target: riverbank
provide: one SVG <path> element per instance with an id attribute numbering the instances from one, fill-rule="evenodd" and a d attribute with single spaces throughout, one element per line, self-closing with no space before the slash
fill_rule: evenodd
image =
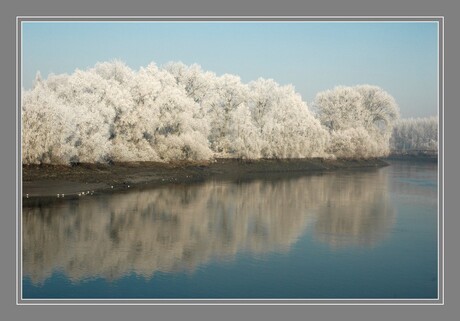
<path id="1" fill-rule="evenodd" d="M 182 184 L 199 182 L 212 178 L 239 180 L 261 178 L 268 174 L 273 175 L 289 176 L 338 170 L 344 170 L 360 168 L 376 168 L 389 165 L 385 161 L 378 159 L 339 159 L 335 160 L 316 158 L 311 159 L 269 159 L 253 160 L 219 159 L 213 161 L 164 163 L 154 162 L 140 162 L 105 164 L 79 164 L 74 166 L 56 165 L 22 165 L 23 198 L 55 197 L 74 198 L 101 193 L 105 193 L 149 186 L 153 187 L 168 184 Z"/>

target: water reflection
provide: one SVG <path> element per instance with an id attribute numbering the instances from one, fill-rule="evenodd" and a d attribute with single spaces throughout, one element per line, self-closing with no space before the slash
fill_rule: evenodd
<path id="1" fill-rule="evenodd" d="M 334 247 L 353 244 L 372 245 L 381 238 L 394 219 L 394 211 L 387 197 L 387 176 L 380 170 L 358 173 L 339 173 L 271 180 L 267 179 L 236 183 L 212 181 L 200 185 L 172 186 L 114 195 L 107 195 L 32 207 L 24 207 L 23 212 L 23 274 L 31 279 L 34 284 L 41 283 L 59 268 L 74 282 L 90 277 L 102 277 L 108 279 L 115 279 L 132 272 L 150 279 L 157 272 L 193 271 L 196 267 L 211 260 L 231 260 L 236 254 L 244 251 L 256 255 L 274 251 L 287 251 L 306 230 L 311 226 L 317 239 Z"/>
<path id="2" fill-rule="evenodd" d="M 372 246 L 382 239 L 388 229 L 394 222 L 394 209 L 389 199 L 387 191 L 387 177 L 384 171 L 380 171 L 369 175 L 340 175 L 329 177 L 327 181 L 327 195 L 319 209 L 318 219 L 315 225 L 315 237 L 321 241 L 329 243 L 334 248 L 356 245 L 363 246 Z"/>
<path id="3" fill-rule="evenodd" d="M 438 178 L 437 163 L 424 163 L 394 162 L 391 166 L 392 170 L 391 172 L 393 177 L 391 187 L 392 191 L 400 195 L 408 195 L 417 197 L 417 203 L 427 206 L 436 206 L 438 200 L 437 193 L 438 192 L 437 185 Z M 408 199 L 409 202 L 413 202 L 415 199 Z"/>

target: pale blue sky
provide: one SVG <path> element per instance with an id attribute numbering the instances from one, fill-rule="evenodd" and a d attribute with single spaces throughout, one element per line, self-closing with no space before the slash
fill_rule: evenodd
<path id="1" fill-rule="evenodd" d="M 358 23 L 346 22 L 257 22 L 207 23 L 203 22 L 181 23 L 163 22 L 110 22 L 106 23 L 84 22 L 23 22 L 23 87 L 29 89 L 38 70 L 45 79 L 50 73 L 72 73 L 76 68 L 85 69 L 94 66 L 96 62 L 120 59 L 135 70 L 153 61 L 160 66 L 170 61 L 181 61 L 186 64 L 199 63 L 203 69 L 212 71 L 219 75 L 226 73 L 238 74 L 245 83 L 260 77 L 271 78 L 281 84 L 293 84 L 306 102 L 310 105 L 317 92 L 341 85 L 371 84 L 379 86 L 394 96 L 400 107 L 402 118 L 437 115 L 438 47 L 438 24 L 434 22 L 362 22 Z"/>

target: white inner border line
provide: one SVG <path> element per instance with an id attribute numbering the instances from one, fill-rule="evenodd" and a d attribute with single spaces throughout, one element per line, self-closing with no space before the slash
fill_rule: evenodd
<path id="1" fill-rule="evenodd" d="M 21 163 L 17 163 L 19 150 L 18 139 L 21 135 L 18 130 L 18 118 L 21 111 L 18 101 L 22 104 L 18 86 L 20 75 L 22 87 L 22 57 L 22 23 L 40 23 L 61 22 L 66 23 L 97 22 L 101 23 L 152 22 L 180 23 L 201 22 L 206 23 L 219 22 L 223 23 L 230 22 L 236 22 L 275 23 L 279 22 L 290 23 L 343 23 L 347 22 L 356 23 L 401 23 L 432 22 L 438 24 L 438 84 L 441 79 L 439 70 L 440 58 L 439 50 L 442 46 L 442 96 L 439 95 L 439 84 L 438 88 L 438 105 L 441 101 L 442 115 L 442 183 L 444 183 L 444 58 L 444 16 L 302 16 L 191 16 L 180 16 L 16 16 L 16 132 L 16 190 L 21 198 L 21 216 L 22 214 L 22 190 L 19 192 L 18 179 L 19 173 L 22 180 L 22 153 L 20 157 Z M 18 232 L 19 226 L 19 200 L 16 201 L 16 305 L 158 305 L 429 305 L 444 305 L 445 283 L 444 262 L 444 188 L 442 188 L 442 202 L 441 207 L 442 223 L 442 288 L 443 296 L 439 296 L 440 281 L 439 276 L 439 254 L 438 258 L 438 297 L 434 299 L 328 299 L 251 299 L 129 299 L 66 299 L 25 299 L 19 296 L 18 284 L 19 280 L 19 272 L 18 265 L 19 261 L 18 252 L 20 251 L 21 278 L 20 282 L 22 290 L 22 248 L 19 250 Z M 130 300 L 145 301 L 136 303 L 120 302 L 115 303 L 105 302 L 95 302 L 75 303 L 71 301 L 132 301 Z M 19 33 L 21 38 L 21 76 L 19 72 L 18 55 Z M 38 303 L 32 303 L 27 301 L 67 301 L 69 302 Z M 269 303 L 257 302 L 250 303 L 233 301 L 278 301 Z M 252 21 L 244 19 L 276 19 L 273 21 Z M 155 19 L 191 19 L 180 21 L 154 20 Z M 441 47 L 439 36 L 439 25 L 442 25 Z M 440 134 L 439 127 L 439 105 L 438 108 L 438 143 Z M 440 216 L 438 203 L 438 236 L 440 229 L 439 222 Z M 336 21 L 328 20 L 322 21 L 314 19 L 344 19 Z M 439 149 L 438 145 L 438 184 L 439 182 Z M 128 20 L 111 21 L 110 19 L 134 19 L 130 21 Z M 432 301 L 425 303 L 417 303 L 409 301 Z M 195 303 L 188 303 L 183 301 L 202 301 Z M 367 300 L 358 304 L 352 301 Z M 410 21 L 401 21 L 396 19 L 412 19 Z M 100 21 L 92 21 L 92 19 L 108 19 Z M 395 19 L 390 21 L 378 20 L 380 19 Z M 204 20 L 198 21 L 198 19 L 215 19 L 217 20 Z M 311 302 L 316 300 L 332 302 Z M 51 21 L 32 19 L 52 19 Z M 219 21 L 218 19 L 236 19 Z M 438 202 L 440 189 L 438 185 Z M 302 19 L 296 22 L 291 19 Z M 340 302 L 341 301 L 351 301 L 350 303 Z M 406 302 L 394 302 L 392 301 L 408 301 Z M 18 32 L 21 25 L 21 33 Z M 22 116 L 21 118 L 21 130 L 22 128 Z M 21 241 L 22 239 L 22 227 L 21 229 Z M 350 19 L 361 19 L 356 21 Z M 287 303 L 281 301 L 292 301 Z M 387 301 L 388 303 L 378 302 Z M 149 19 L 144 21 L 140 19 Z M 169 302 L 160 302 L 164 300 Z"/>

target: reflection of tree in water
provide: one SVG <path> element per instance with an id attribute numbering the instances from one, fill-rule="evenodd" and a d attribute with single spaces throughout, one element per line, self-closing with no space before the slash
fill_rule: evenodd
<path id="1" fill-rule="evenodd" d="M 239 184 L 212 182 L 194 186 L 178 186 L 97 198 L 87 198 L 77 202 L 60 203 L 45 207 L 23 208 L 24 273 L 37 282 L 49 276 L 53 269 L 60 268 L 73 280 L 79 280 L 85 277 L 98 275 L 108 278 L 117 278 L 131 271 L 147 277 L 158 271 L 168 272 L 182 270 L 193 270 L 196 266 L 213 258 L 220 259 L 231 258 L 239 251 L 262 253 L 275 250 L 286 250 L 302 233 L 309 217 L 310 199 L 315 198 L 309 191 L 298 188 L 298 180 L 286 180 L 277 182 L 261 181 Z"/>
<path id="2" fill-rule="evenodd" d="M 329 243 L 332 247 L 342 247 L 352 245 L 372 246 L 384 237 L 388 227 L 392 226 L 394 222 L 394 210 L 389 199 L 387 192 L 387 176 L 381 172 L 372 172 L 365 175 L 345 174 L 331 175 L 327 181 L 327 186 L 328 196 L 324 203 L 319 209 L 318 214 L 318 218 L 315 225 L 315 235 L 318 240 Z"/>
<path id="3" fill-rule="evenodd" d="M 313 176 L 275 181 L 263 180 L 235 184 L 220 182 L 209 182 L 201 185 L 165 187 L 151 190 L 57 203 L 47 206 L 23 209 L 23 273 L 36 283 L 41 282 L 52 274 L 53 270 L 60 269 L 74 281 L 97 276 L 113 280 L 131 272 L 150 278 L 155 272 L 191 271 L 199 265 L 212 259 L 219 260 L 232 259 L 237 252 L 248 251 L 256 255 L 274 251 L 286 251 L 301 236 L 309 222 L 318 215 L 315 229 L 320 239 L 333 243 L 337 241 L 329 236 L 335 233 L 347 233 L 365 242 L 374 240 L 369 235 L 381 233 L 391 220 L 393 213 L 385 204 L 385 179 L 374 171 L 369 183 L 352 175 L 345 177 L 338 175 Z M 334 213 L 327 204 L 331 204 L 343 214 Z"/>

